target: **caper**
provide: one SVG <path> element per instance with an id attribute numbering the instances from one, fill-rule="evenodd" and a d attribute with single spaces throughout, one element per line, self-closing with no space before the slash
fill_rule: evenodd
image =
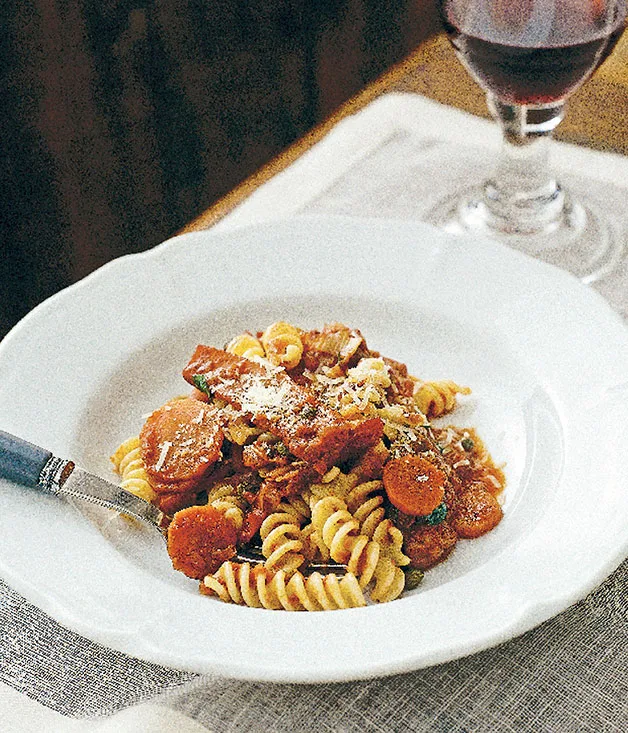
<path id="1" fill-rule="evenodd" d="M 316 406 L 312 405 L 307 405 L 301 410 L 301 415 L 303 419 L 308 420 L 312 419 L 316 416 L 317 412 Z"/>
<path id="2" fill-rule="evenodd" d="M 422 581 L 424 577 L 424 572 L 417 568 L 411 568 L 405 571 L 405 577 L 404 590 L 413 590 L 419 586 Z"/>
<path id="3" fill-rule="evenodd" d="M 473 450 L 474 446 L 474 442 L 471 438 L 467 437 L 466 437 L 461 440 L 461 446 L 465 451 L 469 452 Z"/>

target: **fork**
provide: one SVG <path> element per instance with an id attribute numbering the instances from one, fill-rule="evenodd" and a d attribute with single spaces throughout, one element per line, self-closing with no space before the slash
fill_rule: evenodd
<path id="1" fill-rule="evenodd" d="M 0 477 L 45 494 L 76 499 L 100 506 L 134 518 L 158 530 L 162 537 L 167 541 L 168 527 L 172 518 L 150 503 L 119 486 L 79 467 L 72 461 L 56 457 L 49 451 L 0 429 Z M 247 563 L 262 564 L 266 561 L 260 546 L 250 546 L 246 548 L 239 548 L 234 560 Z M 345 574 L 346 565 L 331 563 L 310 563 L 306 572 L 334 572 Z"/>

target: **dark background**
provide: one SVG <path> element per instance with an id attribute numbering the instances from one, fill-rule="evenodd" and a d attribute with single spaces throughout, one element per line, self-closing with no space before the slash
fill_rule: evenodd
<path id="1" fill-rule="evenodd" d="M 116 256 L 149 248 L 172 234 L 322 120 L 356 92 L 401 59 L 438 27 L 432 0 L 5 0 L 0 10 L 1 158 L 0 337 L 35 304 Z"/>

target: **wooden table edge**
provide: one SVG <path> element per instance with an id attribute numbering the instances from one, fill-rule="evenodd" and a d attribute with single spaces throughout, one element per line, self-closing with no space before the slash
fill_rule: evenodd
<path id="1" fill-rule="evenodd" d="M 182 234 L 209 228 L 214 225 L 232 211 L 252 194 L 260 186 L 288 167 L 320 141 L 343 119 L 361 110 L 376 98 L 389 91 L 407 75 L 412 68 L 416 58 L 422 53 L 420 46 L 402 60 L 393 66 L 342 105 L 327 118 L 272 159 L 212 205 L 178 232 Z"/>
<path id="2" fill-rule="evenodd" d="M 443 32 L 427 39 L 403 59 L 385 72 L 342 105 L 328 117 L 214 203 L 177 233 L 181 234 L 210 228 L 241 204 L 262 185 L 288 167 L 319 142 L 343 119 L 361 110 L 378 97 L 387 92 L 406 92 L 422 94 L 436 101 L 465 110 L 470 113 L 488 117 L 484 92 L 473 81 L 455 58 Z M 606 121 L 599 130 L 595 130 L 598 118 L 609 112 L 603 109 L 603 101 L 619 93 L 620 104 L 628 104 L 628 73 L 621 71 L 618 75 L 614 69 L 610 74 L 598 73 L 583 87 L 582 94 L 576 93 L 568 105 L 575 102 L 583 121 L 573 126 L 568 117 L 558 129 L 557 139 L 608 152 L 628 154 L 628 133 L 617 133 L 610 145 L 604 137 L 596 138 L 597 133 L 613 129 L 614 119 Z M 628 54 L 628 32 L 622 40 L 622 54 Z M 435 78 L 423 72 L 430 68 L 434 58 Z M 455 78 L 455 84 L 444 84 L 442 76 L 445 71 L 448 80 Z M 615 69 L 623 62 L 623 56 L 615 62 Z"/>

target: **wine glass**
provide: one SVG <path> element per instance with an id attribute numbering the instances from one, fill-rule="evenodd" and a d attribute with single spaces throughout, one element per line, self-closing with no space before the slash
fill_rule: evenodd
<path id="1" fill-rule="evenodd" d="M 567 269 L 587 283 L 598 280 L 614 269 L 621 258 L 623 236 L 621 227 L 592 203 L 575 198 L 553 177 L 548 164 L 548 142 L 552 132 L 564 117 L 566 98 L 587 79 L 610 53 L 623 31 L 626 17 L 626 0 L 439 0 L 439 9 L 444 27 L 459 58 L 473 77 L 487 93 L 488 107 L 500 125 L 503 135 L 501 152 L 493 173 L 485 180 L 440 202 L 427 216 L 430 222 L 456 233 L 479 232 L 500 240 L 515 248 Z"/>

